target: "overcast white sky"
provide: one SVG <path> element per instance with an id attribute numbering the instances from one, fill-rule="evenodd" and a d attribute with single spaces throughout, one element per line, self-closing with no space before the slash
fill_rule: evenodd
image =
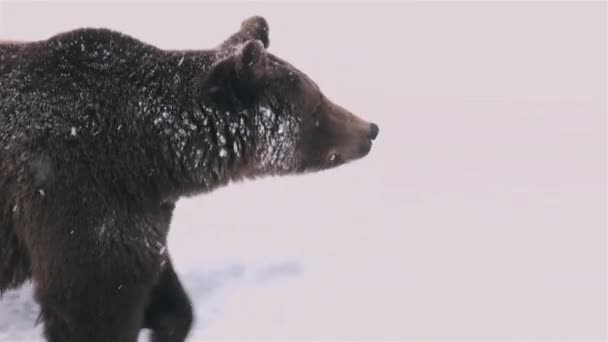
<path id="1" fill-rule="evenodd" d="M 206 196 L 179 201 L 170 237 L 169 250 L 195 302 L 198 318 L 192 340 L 422 339 L 427 340 L 515 339 L 520 340 L 606 339 L 607 263 L 606 204 L 606 3 L 495 2 L 367 3 L 360 4 L 198 3 L 20 3 L 15 1 L 0 3 L 0 39 L 43 39 L 61 31 L 83 26 L 114 28 L 161 47 L 192 49 L 213 47 L 238 29 L 241 20 L 256 13 L 268 18 L 272 52 L 304 70 L 334 101 L 380 126 L 380 135 L 367 159 L 325 173 L 234 185 Z M 0 302 L 0 330 L 11 331 L 12 339 L 25 341 L 38 333 L 30 328 L 35 307 L 20 297 L 29 294 L 27 289 Z"/>

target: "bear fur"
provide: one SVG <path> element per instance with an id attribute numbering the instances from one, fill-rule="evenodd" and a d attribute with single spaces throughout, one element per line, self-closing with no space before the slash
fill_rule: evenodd
<path id="1" fill-rule="evenodd" d="M 368 154 L 379 127 L 358 118 L 325 98 L 315 83 L 295 67 L 266 51 L 269 43 L 267 22 L 259 16 L 244 20 L 240 30 L 213 50 L 165 51 L 120 33 L 104 29 L 78 29 L 38 42 L 0 44 L 0 294 L 32 278 L 47 341 L 135 342 L 141 328 L 151 328 L 153 341 L 185 341 L 193 318 L 190 301 L 173 269 L 165 244 L 175 202 L 181 197 L 207 193 L 230 182 L 259 176 L 303 173 L 331 168 Z"/>

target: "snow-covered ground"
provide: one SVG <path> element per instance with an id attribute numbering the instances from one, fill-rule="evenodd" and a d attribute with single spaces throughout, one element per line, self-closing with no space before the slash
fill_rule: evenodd
<path id="1" fill-rule="evenodd" d="M 606 3 L 445 2 L 389 4 L 256 4 L 150 3 L 74 4 L 0 2 L 0 39 L 40 39 L 76 26 L 107 26 L 165 48 L 212 47 L 238 28 L 241 19 L 253 14 L 263 14 L 270 23 L 271 50 L 308 73 L 335 102 L 380 125 L 380 135 L 370 155 L 359 162 L 324 173 L 232 185 L 209 195 L 179 202 L 169 239 L 169 250 L 179 273 L 194 302 L 197 319 L 191 340 L 566 340 L 604 339 L 606 331 Z M 30 286 L 0 299 L 0 341 L 37 341 L 40 327 L 34 327 L 38 307 L 30 299 Z"/>
<path id="2" fill-rule="evenodd" d="M 193 298 L 196 311 L 197 324 L 191 334 L 191 340 L 206 339 L 204 340 L 222 339 L 223 334 L 230 330 L 230 326 L 238 321 L 249 324 L 256 330 L 241 332 L 240 339 L 245 339 L 268 328 L 272 328 L 275 332 L 284 329 L 282 314 L 287 308 L 284 303 L 273 303 L 273 298 L 279 296 L 295 284 L 290 278 L 297 277 L 303 271 L 299 263 L 291 261 L 249 268 L 237 263 L 224 265 L 220 268 L 183 274 L 183 280 L 189 293 Z M 0 341 L 6 342 L 15 341 L 42 341 L 42 325 L 34 325 L 39 313 L 39 307 L 32 299 L 32 285 L 28 284 L 18 291 L 13 291 L 6 294 L 1 303 L 0 320 Z M 266 306 L 266 315 L 256 319 L 257 308 L 264 301 Z M 146 341 L 147 331 L 143 331 L 140 340 Z M 263 339 L 272 338 L 272 335 L 260 335 Z M 233 323 L 223 324 L 227 319 Z M 253 327 L 254 322 L 259 325 Z M 245 309 L 247 314 L 243 315 Z"/>

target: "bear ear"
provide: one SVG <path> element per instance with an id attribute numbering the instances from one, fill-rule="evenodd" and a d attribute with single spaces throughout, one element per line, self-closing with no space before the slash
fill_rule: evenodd
<path id="1" fill-rule="evenodd" d="M 255 93 L 255 90 L 260 88 L 266 77 L 268 60 L 267 54 L 262 42 L 258 40 L 252 40 L 246 42 L 236 49 L 229 55 L 214 64 L 206 74 L 200 84 L 203 96 L 215 102 L 232 103 L 236 101 L 241 102 Z"/>
<path id="2" fill-rule="evenodd" d="M 240 30 L 229 38 L 221 45 L 220 49 L 230 48 L 238 45 L 250 40 L 258 40 L 262 43 L 264 48 L 268 48 L 269 44 L 269 27 L 267 22 L 262 16 L 253 16 L 244 20 L 241 24 Z"/>
<path id="3" fill-rule="evenodd" d="M 240 80 L 246 82 L 255 82 L 263 80 L 267 70 L 267 54 L 262 42 L 258 40 L 253 40 L 245 43 L 241 48 L 237 50 L 233 58 L 235 58 L 235 71 Z"/>

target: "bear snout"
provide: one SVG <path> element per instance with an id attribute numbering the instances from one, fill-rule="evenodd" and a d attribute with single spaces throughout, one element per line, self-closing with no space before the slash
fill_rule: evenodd
<path id="1" fill-rule="evenodd" d="M 359 148 L 359 154 L 361 157 L 365 156 L 370 152 L 372 145 L 371 140 L 368 140 L 368 141 L 362 144 Z"/>
<path id="2" fill-rule="evenodd" d="M 365 157 L 371 150 L 372 146 L 372 139 L 359 137 L 355 141 L 351 141 L 350 143 L 339 146 L 329 151 L 326 158 L 329 167 L 334 167 L 358 159 Z"/>
<path id="3" fill-rule="evenodd" d="M 328 115 L 330 128 L 330 131 L 334 133 L 335 141 L 332 148 L 327 155 L 327 160 L 331 166 L 336 166 L 351 161 L 365 157 L 371 150 L 373 144 L 373 140 L 376 139 L 379 133 L 379 127 L 376 123 L 369 122 L 357 116 L 345 109 L 332 103 L 330 114 Z"/>

